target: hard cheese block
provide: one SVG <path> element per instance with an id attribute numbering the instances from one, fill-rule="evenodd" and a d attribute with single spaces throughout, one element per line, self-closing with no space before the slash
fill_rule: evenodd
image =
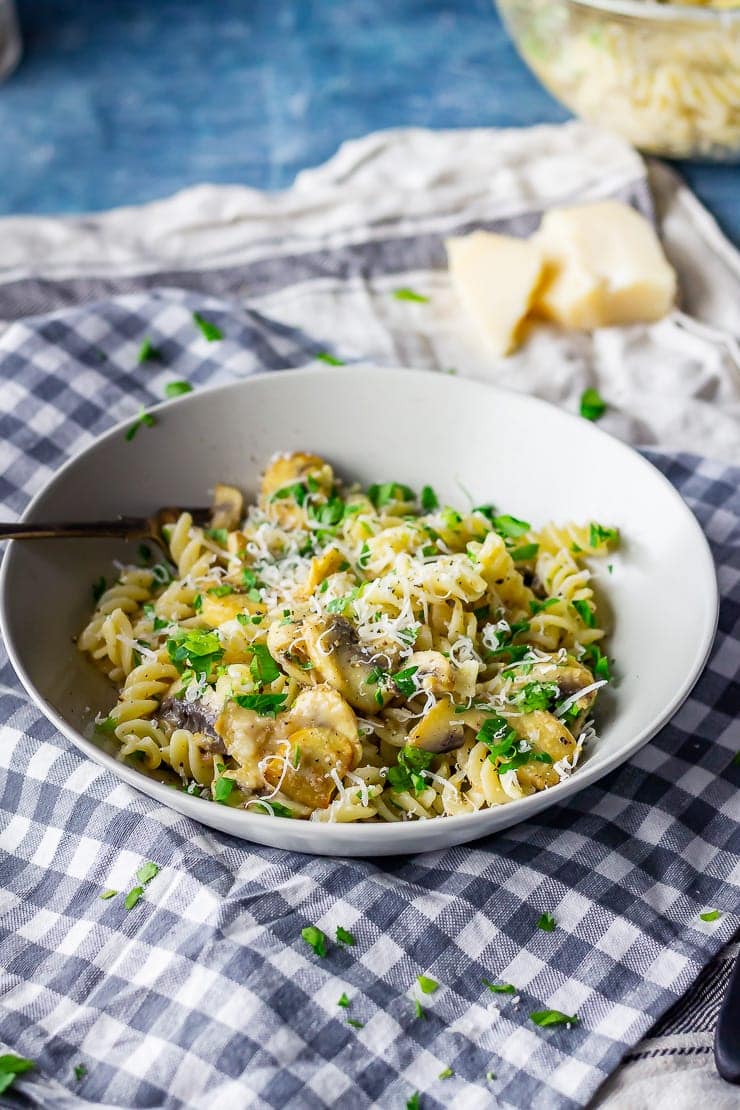
<path id="1" fill-rule="evenodd" d="M 530 308 L 543 274 L 543 258 L 539 248 L 528 241 L 477 230 L 469 236 L 448 239 L 446 244 L 450 274 L 460 299 L 492 350 L 499 355 L 507 355 L 517 344 L 521 325 Z"/>
<path id="2" fill-rule="evenodd" d="M 670 310 L 676 294 L 676 276 L 662 251 L 658 238 L 647 220 L 626 204 L 608 201 L 549 211 L 544 217 L 539 230 L 531 240 L 541 248 L 547 267 L 545 282 L 538 294 L 536 308 L 566 327 L 587 328 L 658 320 Z"/>

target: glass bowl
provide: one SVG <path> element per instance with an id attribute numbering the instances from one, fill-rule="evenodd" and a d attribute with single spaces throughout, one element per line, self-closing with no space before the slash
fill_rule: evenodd
<path id="1" fill-rule="evenodd" d="M 586 120 L 613 129 L 641 150 L 669 157 L 737 161 L 740 157 L 740 9 L 656 3 L 652 0 L 496 0 L 501 16 L 523 59 L 546 88 L 569 109 Z"/>

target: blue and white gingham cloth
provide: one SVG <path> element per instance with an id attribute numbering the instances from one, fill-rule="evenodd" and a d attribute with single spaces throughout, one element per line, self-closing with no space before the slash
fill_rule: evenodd
<path id="1" fill-rule="evenodd" d="M 34 1105 L 146 1107 L 403 1107 L 416 1090 L 425 1109 L 444 1107 L 572 1107 L 583 1106 L 625 1055 L 682 994 L 738 927 L 740 776 L 736 717 L 740 690 L 740 471 L 698 458 L 652 453 L 650 457 L 689 502 L 713 546 L 722 597 L 718 637 L 708 668 L 672 722 L 627 764 L 567 802 L 491 838 L 431 855 L 373 861 L 321 859 L 254 846 L 201 827 L 133 790 L 81 756 L 29 702 L 3 654 L 0 695 L 0 1037 L 5 1047 L 37 1062 L 14 1086 Z M 163 291 L 129 296 L 14 324 L 0 338 L 0 506 L 4 517 L 14 517 L 63 462 L 107 427 L 162 398 L 165 382 L 186 377 L 197 386 L 309 361 L 318 349 L 308 338 L 252 312 L 204 297 Z M 99 897 L 104 889 L 130 890 L 145 859 L 161 867 L 135 909 Z M 355 934 L 355 947 L 331 944 L 326 958 L 318 959 L 300 936 L 306 924 L 316 924 L 332 938 L 339 924 Z M 548 1007 L 580 1015 L 575 1027 L 537 1028 L 528 1015 Z M 192 325 L 194 308 L 221 326 L 225 340 L 209 345 Z M 162 352 L 162 362 L 136 362 L 144 335 Z M 418 996 L 414 981 L 421 972 L 442 984 L 432 996 Z M 482 980 L 512 982 L 518 995 L 492 994 Z M 549 933 L 536 928 L 542 912 L 553 913 L 558 927 Z M 707 924 L 698 915 L 715 906 L 724 916 Z M 349 1010 L 337 1006 L 343 992 L 352 1000 Z"/>

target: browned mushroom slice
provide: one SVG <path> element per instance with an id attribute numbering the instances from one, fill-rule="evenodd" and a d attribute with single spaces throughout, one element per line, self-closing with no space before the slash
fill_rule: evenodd
<path id="1" fill-rule="evenodd" d="M 211 527 L 215 529 L 226 529 L 229 533 L 239 527 L 243 514 L 243 496 L 237 488 L 226 484 L 217 484 L 214 489 L 212 508 Z"/>
<path id="2" fill-rule="evenodd" d="M 593 675 L 585 666 L 570 659 L 564 663 L 558 663 L 554 655 L 551 662 L 538 662 L 531 666 L 526 675 L 516 676 L 512 682 L 512 691 L 534 682 L 557 685 L 558 691 L 557 702 L 562 703 L 583 689 L 593 685 L 594 681 Z M 599 691 L 591 690 L 571 704 L 578 713 L 570 714 L 565 718 L 570 732 L 577 737 L 581 731 Z"/>
<path id="3" fill-rule="evenodd" d="M 405 662 L 403 667 L 417 667 L 415 681 L 417 686 L 438 696 L 447 693 L 451 693 L 454 687 L 455 679 L 452 666 L 448 658 L 435 650 L 413 652 Z"/>
<path id="4" fill-rule="evenodd" d="M 273 787 L 278 787 L 283 795 L 313 809 L 326 809 L 337 789 L 337 780 L 341 783 L 344 777 L 355 765 L 355 747 L 346 736 L 327 728 L 312 727 L 300 729 L 291 733 L 287 741 L 281 741 L 276 752 L 265 757 L 262 762 L 265 780 Z"/>
<path id="5" fill-rule="evenodd" d="M 340 616 L 328 621 L 307 619 L 304 623 L 304 638 L 311 661 L 319 676 L 342 694 L 349 704 L 365 713 L 375 713 L 393 696 L 393 692 L 377 680 L 378 667 L 365 649 L 361 647 L 356 631 L 350 622 Z"/>
<path id="6" fill-rule="evenodd" d="M 241 707 L 232 699 L 226 703 L 214 726 L 216 734 L 222 739 L 227 752 L 239 765 L 234 777 L 240 785 L 253 790 L 263 788 L 264 782 L 259 763 L 273 738 L 277 723 L 273 719 L 261 716 L 252 710 Z"/>
<path id="7" fill-rule="evenodd" d="M 286 624 L 278 623 L 271 625 L 267 634 L 267 644 L 271 654 L 280 664 L 284 671 L 303 685 L 313 685 L 315 681 L 315 671 L 308 655 L 302 635 L 302 626 L 299 622 Z"/>
<path id="8" fill-rule="evenodd" d="M 353 747 L 354 753 L 353 768 L 358 762 L 362 752 L 359 736 L 357 719 L 352 709 L 338 691 L 325 683 L 299 692 L 288 714 L 284 715 L 287 721 L 287 730 L 290 735 L 299 730 L 317 728 L 338 733 L 347 739 Z"/>
<path id="9" fill-rule="evenodd" d="M 159 714 L 165 721 L 178 728 L 183 728 L 193 732 L 200 732 L 203 736 L 203 742 L 201 746 L 206 747 L 211 751 L 224 753 L 226 749 L 221 738 L 216 734 L 215 727 L 216 715 L 215 711 L 200 699 L 189 703 L 182 698 L 171 697 L 163 700 L 160 706 Z"/>
<path id="10" fill-rule="evenodd" d="M 570 730 L 554 715 L 545 711 L 536 711 L 517 717 L 510 718 L 509 723 L 523 739 L 527 740 L 535 753 L 545 753 L 550 756 L 552 763 L 533 761 L 517 769 L 517 778 L 525 792 L 534 792 L 558 784 L 561 780 L 553 765 L 565 758 L 571 758 L 576 749 L 576 741 Z"/>
<path id="11" fill-rule="evenodd" d="M 296 592 L 296 597 L 306 600 L 322 582 L 331 575 L 338 571 L 342 564 L 347 566 L 344 555 L 337 548 L 329 548 L 320 555 L 315 557 L 311 561 L 311 566 L 309 574 L 306 580 Z"/>
<path id="12" fill-rule="evenodd" d="M 448 699 L 439 701 L 418 723 L 411 731 L 408 738 L 408 745 L 438 754 L 445 753 L 460 747 L 463 743 L 464 733 L 462 721 L 455 713 L 455 707 Z"/>

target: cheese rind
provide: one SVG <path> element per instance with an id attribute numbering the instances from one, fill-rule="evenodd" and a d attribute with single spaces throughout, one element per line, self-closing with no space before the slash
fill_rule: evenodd
<path id="1" fill-rule="evenodd" d="M 468 236 L 448 239 L 446 245 L 450 275 L 460 300 L 489 346 L 499 356 L 507 355 L 517 345 L 523 322 L 530 308 L 543 275 L 543 256 L 538 246 L 529 241 L 477 230 Z"/>
<path id="2" fill-rule="evenodd" d="M 546 277 L 536 299 L 536 309 L 563 326 L 588 329 L 608 325 L 655 321 L 670 311 L 676 295 L 676 275 L 666 259 L 654 230 L 646 219 L 625 203 L 607 201 L 570 208 L 554 209 L 545 214 L 539 230 L 532 239 L 542 251 L 546 265 Z"/>

